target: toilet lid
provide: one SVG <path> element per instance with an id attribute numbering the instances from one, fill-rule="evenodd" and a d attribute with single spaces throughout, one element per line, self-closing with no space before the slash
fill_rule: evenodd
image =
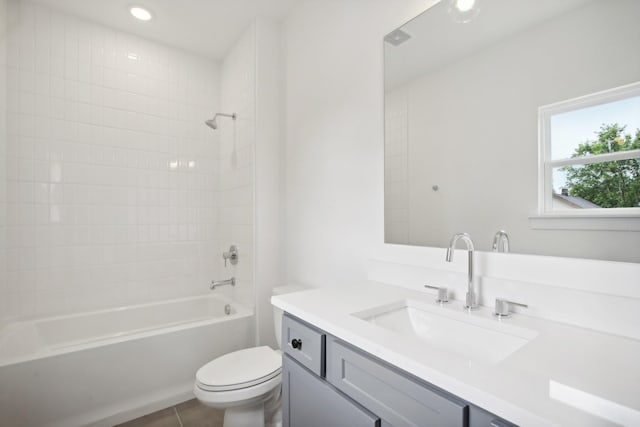
<path id="1" fill-rule="evenodd" d="M 199 369 L 196 374 L 196 379 L 200 388 L 211 391 L 220 391 L 231 390 L 249 387 L 266 381 L 280 374 L 282 363 L 281 355 L 266 345 L 241 350 L 226 354 L 208 363 Z"/>

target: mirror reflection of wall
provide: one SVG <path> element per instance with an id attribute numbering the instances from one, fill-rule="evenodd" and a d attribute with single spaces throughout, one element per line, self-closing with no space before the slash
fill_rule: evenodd
<path id="1" fill-rule="evenodd" d="M 509 234 L 512 251 L 522 253 L 640 262 L 640 217 L 635 213 L 622 218 L 559 219 L 539 218 L 538 171 L 538 111 L 539 107 L 640 81 L 640 52 L 637 48 L 640 32 L 636 17 L 640 15 L 640 2 L 633 0 L 484 0 L 479 14 L 468 24 L 454 23 L 448 11 L 448 2 L 441 2 L 399 29 L 410 37 L 400 44 L 385 43 L 385 242 L 445 248 L 452 234 L 465 231 L 471 234 L 478 249 L 489 251 L 495 231 L 506 230 Z"/>

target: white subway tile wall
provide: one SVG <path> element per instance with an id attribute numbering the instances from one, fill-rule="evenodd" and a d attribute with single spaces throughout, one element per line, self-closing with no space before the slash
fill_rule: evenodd
<path id="1" fill-rule="evenodd" d="M 92 23 L 25 1 L 12 3 L 9 12 L 12 25 L 8 39 L 7 70 L 7 101 L 7 242 L 6 281 L 2 291 L 4 305 L 2 317 L 36 316 L 177 297 L 208 292 L 208 282 L 219 274 L 222 233 L 217 231 L 219 216 L 251 202 L 251 187 L 226 184 L 227 174 L 219 175 L 221 161 L 219 135 L 202 123 L 220 108 L 220 68 L 215 62 Z M 237 137 L 238 178 L 242 183 L 251 182 L 246 144 Z M 251 243 L 251 232 L 239 227 L 239 236 Z M 239 213 L 250 224 L 247 214 Z"/>

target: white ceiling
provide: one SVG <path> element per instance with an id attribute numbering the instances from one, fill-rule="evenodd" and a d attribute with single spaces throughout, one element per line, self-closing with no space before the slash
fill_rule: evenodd
<path id="1" fill-rule="evenodd" d="M 281 20 L 288 12 L 297 0 L 120 0 L 34 0 L 37 2 L 68 13 L 92 20 L 99 23 L 149 39 L 207 56 L 214 59 L 222 59 L 235 42 L 256 17 L 261 16 Z M 152 21 L 144 23 L 133 18 L 128 12 L 131 5 L 138 5 L 148 9 L 155 15 Z"/>

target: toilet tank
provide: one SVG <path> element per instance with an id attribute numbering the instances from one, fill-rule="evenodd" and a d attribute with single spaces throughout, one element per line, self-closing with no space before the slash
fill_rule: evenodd
<path id="1" fill-rule="evenodd" d="M 274 324 L 276 339 L 278 344 L 278 348 L 282 348 L 281 342 L 282 328 L 282 321 L 283 311 L 273 305 L 273 314 Z M 307 288 L 299 285 L 286 285 L 284 286 L 274 287 L 272 291 L 272 295 L 281 295 L 295 292 L 303 290 Z"/>

